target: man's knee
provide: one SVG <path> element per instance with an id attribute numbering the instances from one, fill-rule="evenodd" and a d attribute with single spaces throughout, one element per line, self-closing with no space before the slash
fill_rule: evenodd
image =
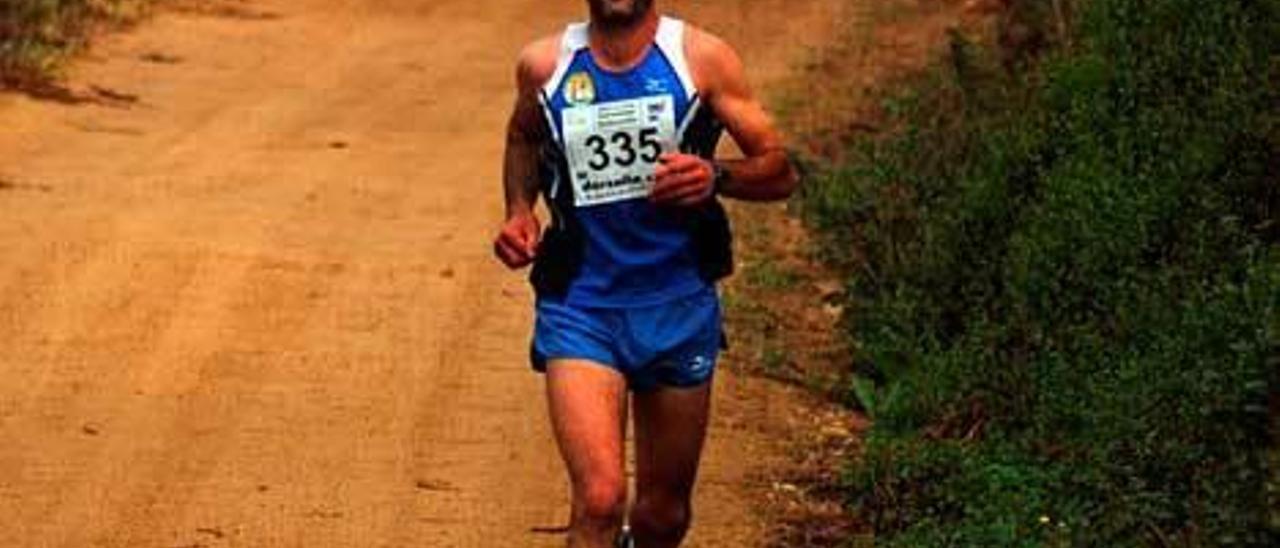
<path id="1" fill-rule="evenodd" d="M 675 497 L 642 497 L 636 504 L 630 516 L 631 525 L 638 535 L 664 541 L 678 541 L 683 538 L 689 527 L 692 516 L 690 502 L 686 499 Z"/>
<path id="2" fill-rule="evenodd" d="M 595 479 L 576 489 L 574 503 L 575 517 L 599 525 L 605 526 L 621 524 L 625 513 L 626 497 L 626 485 L 623 477 L 614 479 Z"/>

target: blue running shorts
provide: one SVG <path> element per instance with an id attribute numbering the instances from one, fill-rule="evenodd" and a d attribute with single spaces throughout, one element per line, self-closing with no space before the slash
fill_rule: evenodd
<path id="1" fill-rule="evenodd" d="M 531 354 L 532 368 L 543 373 L 549 361 L 559 359 L 585 359 L 613 368 L 622 374 L 632 390 L 644 392 L 660 387 L 691 387 L 701 385 L 712 378 L 715 364 L 723 339 L 719 299 L 714 287 L 708 287 L 692 295 L 659 305 L 621 308 L 605 308 L 573 306 L 549 299 L 540 299 L 536 306 L 536 318 Z"/>

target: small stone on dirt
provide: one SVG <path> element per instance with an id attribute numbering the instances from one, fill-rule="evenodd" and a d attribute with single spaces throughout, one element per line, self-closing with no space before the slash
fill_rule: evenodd
<path id="1" fill-rule="evenodd" d="M 203 528 L 196 528 L 195 531 L 196 533 L 208 535 L 220 539 L 225 537 L 225 533 L 219 529 L 213 528 L 201 527 Z"/>
<path id="2" fill-rule="evenodd" d="M 844 291 L 844 287 L 840 280 L 819 280 L 814 283 L 815 287 L 824 301 L 832 300 L 840 296 Z"/>
<path id="3" fill-rule="evenodd" d="M 774 491 L 781 492 L 793 493 L 797 493 L 801 490 L 795 484 L 783 482 L 774 482 L 772 487 Z"/>
<path id="4" fill-rule="evenodd" d="M 838 425 L 828 425 L 821 428 L 820 432 L 824 437 L 845 439 L 852 436 L 851 431 L 846 427 Z"/>
<path id="5" fill-rule="evenodd" d="M 139 59 L 146 62 L 160 64 L 176 64 L 181 63 L 183 59 L 180 57 L 159 52 L 149 52 L 139 56 Z"/>
<path id="6" fill-rule="evenodd" d="M 445 481 L 429 480 L 420 480 L 415 481 L 415 487 L 418 489 L 428 491 L 456 491 L 457 489 L 451 484 Z"/>

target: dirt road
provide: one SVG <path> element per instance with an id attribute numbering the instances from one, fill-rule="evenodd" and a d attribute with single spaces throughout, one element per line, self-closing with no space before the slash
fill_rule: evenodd
<path id="1" fill-rule="evenodd" d="M 488 241 L 500 215 L 498 183 L 502 128 L 511 96 L 511 64 L 520 44 L 583 14 L 581 0 L 222 0 L 199 10 L 165 14 L 135 30 L 109 38 L 75 69 L 70 81 L 101 99 L 78 106 L 0 95 L 0 547 L 258 547 L 557 546 L 561 536 L 539 530 L 564 525 L 566 496 L 561 467 L 547 428 L 540 379 L 526 368 L 530 296 L 522 275 L 507 273 L 488 256 Z M 838 2 L 811 0 L 665 2 L 737 41 L 760 81 L 782 73 L 794 36 L 816 37 Z M 747 546 L 759 531 L 740 488 L 758 434 L 717 421 L 699 494 L 694 546 Z"/>

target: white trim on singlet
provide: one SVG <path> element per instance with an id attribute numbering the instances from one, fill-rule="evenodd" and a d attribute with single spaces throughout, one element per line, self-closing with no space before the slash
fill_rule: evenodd
<path id="1" fill-rule="evenodd" d="M 684 49 L 685 23 L 679 19 L 663 16 L 660 19 L 654 42 L 671 64 L 686 94 L 691 100 L 698 93 L 689 68 Z M 577 52 L 589 47 L 588 22 L 569 23 L 562 36 L 560 50 L 555 72 L 542 87 L 547 97 L 552 97 L 561 84 Z"/>
<path id="2" fill-rule="evenodd" d="M 688 129 L 697 115 L 702 105 L 701 98 L 696 95 L 691 97 L 690 104 L 686 112 L 683 120 L 677 130 L 676 135 L 676 142 L 683 144 L 685 139 L 685 135 Z"/>
<path id="3" fill-rule="evenodd" d="M 553 141 L 557 146 L 562 146 L 562 143 L 557 126 L 553 118 L 549 99 L 545 92 L 539 92 L 538 97 L 539 104 L 546 120 L 548 129 L 551 133 Z M 558 170 L 551 170 L 551 176 L 553 177 L 550 188 L 550 196 L 554 197 L 558 195 L 560 182 Z"/>
<path id="4" fill-rule="evenodd" d="M 697 89 L 689 68 L 685 53 L 684 42 L 686 24 L 679 19 L 663 16 L 660 20 L 655 39 L 655 43 L 664 54 L 676 73 L 685 91 L 687 97 L 692 100 L 697 96 Z"/>
<path id="5" fill-rule="evenodd" d="M 561 46 L 556 68 L 551 78 L 544 84 L 543 89 L 545 96 L 549 98 L 555 94 L 567 72 L 577 52 L 589 46 L 588 24 L 582 22 L 569 24 L 564 31 L 561 41 Z"/>
<path id="6" fill-rule="evenodd" d="M 560 136 L 552 113 L 551 100 L 549 96 L 544 92 L 539 92 L 538 97 L 538 101 L 545 119 L 548 124 L 548 128 L 551 133 L 553 138 L 556 142 L 560 142 Z"/>

